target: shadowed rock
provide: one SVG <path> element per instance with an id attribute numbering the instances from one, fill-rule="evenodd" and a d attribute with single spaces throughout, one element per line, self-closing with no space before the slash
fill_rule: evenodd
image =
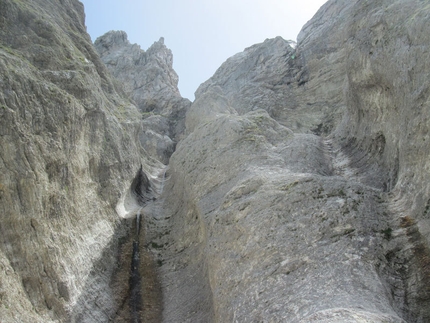
<path id="1" fill-rule="evenodd" d="M 155 199 L 153 189 L 151 186 L 151 183 L 147 176 L 143 171 L 141 166 L 131 184 L 130 190 L 136 199 L 139 205 L 143 206 L 149 201 Z"/>

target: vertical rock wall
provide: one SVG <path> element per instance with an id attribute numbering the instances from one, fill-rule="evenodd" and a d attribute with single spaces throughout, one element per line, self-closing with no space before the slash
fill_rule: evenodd
<path id="1" fill-rule="evenodd" d="M 161 163 L 149 159 L 139 143 L 140 112 L 116 87 L 98 56 L 85 29 L 83 5 L 78 1 L 23 1 L 1 0 L 0 5 L 0 203 L 1 214 L 0 229 L 0 322 L 39 322 L 76 320 L 82 322 L 106 322 L 119 306 L 111 283 L 118 268 L 120 238 L 126 236 L 132 224 L 127 220 L 120 220 L 114 209 L 122 193 L 126 191 L 140 164 L 149 173 L 159 168 Z M 127 287 L 127 280 L 121 284 Z"/>
<path id="2" fill-rule="evenodd" d="M 329 1 L 303 29 L 295 49 L 279 37 L 251 47 L 227 60 L 212 77 L 197 90 L 196 99 L 186 115 L 186 138 L 180 141 L 171 159 L 163 221 L 170 223 L 162 236 L 154 236 L 162 263 L 161 272 L 176 272 L 182 279 L 169 280 L 164 290 L 169 293 L 165 321 L 203 321 L 371 322 L 425 322 L 429 319 L 428 268 L 429 264 L 426 163 L 426 104 L 427 38 L 426 19 L 428 7 L 421 1 Z M 187 283 L 188 269 L 194 272 L 193 280 L 211 290 L 201 290 Z M 185 295 L 196 301 L 181 305 L 174 301 Z M 210 317 L 201 317 L 211 301 Z M 195 261 L 199 258 L 203 271 L 197 271 Z M 195 317 L 189 318 L 191 309 L 196 307 Z M 189 309 L 184 314 L 182 305 Z"/>

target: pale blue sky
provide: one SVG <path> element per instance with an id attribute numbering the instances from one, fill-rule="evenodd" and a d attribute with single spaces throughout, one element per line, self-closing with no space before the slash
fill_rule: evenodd
<path id="1" fill-rule="evenodd" d="M 285 39 L 296 40 L 298 33 L 303 26 L 327 0 L 102 0 L 81 0 L 85 6 L 87 31 L 91 35 L 93 42 L 98 37 L 111 30 L 124 30 L 128 35 L 129 42 L 139 44 L 145 51 L 154 41 L 158 41 L 160 37 L 164 37 L 166 46 L 173 51 L 173 66 L 179 77 L 179 88 L 182 96 L 194 101 L 194 93 L 198 86 L 212 76 L 216 70 L 226 59 L 252 45 L 277 36 L 281 36 Z"/>

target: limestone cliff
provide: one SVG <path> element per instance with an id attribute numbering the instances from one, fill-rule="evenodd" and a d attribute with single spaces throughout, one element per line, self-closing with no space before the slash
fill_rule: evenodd
<path id="1" fill-rule="evenodd" d="M 430 8 L 420 1 L 329 1 L 303 29 L 295 49 L 279 37 L 253 46 L 227 60 L 212 77 L 197 90 L 195 101 L 186 114 L 186 138 L 180 142 L 170 161 L 170 180 L 166 188 L 165 202 L 153 212 L 150 207 L 145 214 L 164 223 L 155 240 L 162 266 L 160 272 L 164 275 L 165 321 L 172 322 L 255 322 L 426 322 L 430 320 L 429 289 L 430 271 L 427 162 L 428 140 L 427 108 L 428 104 L 427 58 L 428 31 L 425 20 Z M 150 230 L 157 232 L 158 224 L 148 223 Z"/>
<path id="2" fill-rule="evenodd" d="M 120 245 L 125 242 L 133 225 L 131 220 L 120 219 L 114 210 L 121 196 L 125 195 L 140 166 L 149 174 L 156 174 L 162 166 L 160 162 L 150 159 L 140 144 L 137 135 L 140 127 L 141 113 L 115 84 L 97 54 L 85 29 L 83 5 L 77 0 L 49 1 L 44 0 L 24 1 L 0 0 L 0 178 L 0 322 L 96 321 L 104 322 L 120 308 L 128 287 L 127 275 L 130 258 L 120 265 Z M 123 265 L 127 267 L 124 279 L 116 275 Z"/>
<path id="3" fill-rule="evenodd" d="M 250 47 L 228 59 L 197 91 L 194 103 L 180 98 L 170 52 L 161 39 L 146 51 L 128 42 L 125 32 L 108 32 L 92 45 L 85 31 L 82 5 L 77 1 L 32 1 L 0 0 L 0 116 L 0 205 L 2 209 L 0 227 L 0 321 L 5 322 L 361 322 L 430 322 L 430 192 L 427 153 L 430 149 L 429 130 L 429 6 L 420 0 L 391 0 L 371 1 L 329 0 L 303 28 L 296 47 L 279 37 Z"/>
<path id="4" fill-rule="evenodd" d="M 146 52 L 136 44 L 132 44 L 128 41 L 126 33 L 122 31 L 111 31 L 100 37 L 95 42 L 95 46 L 102 60 L 115 77 L 120 82 L 142 112 L 145 119 L 140 130 L 139 138 L 144 148 L 155 157 L 167 164 L 169 159 L 175 148 L 175 144 L 184 130 L 185 111 L 192 104 L 189 100 L 181 97 L 178 88 L 178 77 L 172 66 L 173 62 L 172 52 L 165 46 L 163 38 L 153 44 Z"/>

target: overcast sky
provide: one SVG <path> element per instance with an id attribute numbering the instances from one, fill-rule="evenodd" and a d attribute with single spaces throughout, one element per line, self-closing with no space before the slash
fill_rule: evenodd
<path id="1" fill-rule="evenodd" d="M 303 26 L 327 0 L 120 0 L 81 0 L 85 6 L 87 31 L 91 35 L 93 42 L 98 37 L 111 30 L 123 30 L 128 34 L 128 38 L 131 43 L 137 43 L 145 50 L 161 37 L 165 37 L 165 45 L 173 51 L 173 66 L 179 77 L 179 88 L 182 96 L 194 101 L 194 93 L 198 86 L 212 76 L 216 70 L 226 59 L 235 54 L 254 44 L 263 42 L 267 38 L 281 36 L 287 40 L 296 40 L 298 33 Z"/>

